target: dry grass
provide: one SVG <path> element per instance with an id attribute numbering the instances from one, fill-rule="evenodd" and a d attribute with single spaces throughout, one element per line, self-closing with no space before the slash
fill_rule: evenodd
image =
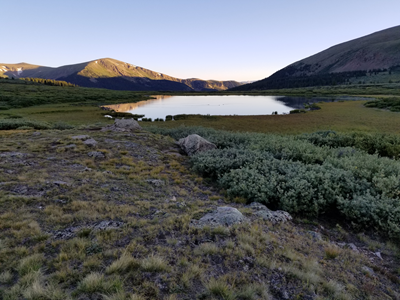
<path id="1" fill-rule="evenodd" d="M 395 299 L 399 294 L 398 284 L 391 280 L 399 276 L 396 272 L 399 267 L 398 245 L 393 242 L 381 241 L 368 235 L 356 235 L 348 228 L 339 232 L 336 227 L 325 223 L 324 239 L 316 243 L 307 232 L 314 229 L 316 222 L 273 225 L 262 221 L 238 226 L 197 229 L 189 226 L 190 220 L 200 218 L 217 207 L 229 205 L 237 208 L 250 218 L 252 212 L 242 203 L 227 203 L 221 191 L 190 173 L 186 158 L 174 156 L 162 151 L 174 147 L 173 141 L 146 133 L 134 134 L 71 130 L 60 133 L 56 131 L 41 131 L 41 136 L 35 136 L 30 132 L 0 135 L 1 153 L 12 151 L 30 154 L 22 158 L 8 158 L 0 161 L 0 285 L 0 299 L 69 299 L 73 298 L 134 299 L 254 299 L 271 299 L 281 297 L 281 288 L 289 291 L 289 297 L 318 295 L 321 299 L 368 299 L 386 299 L 384 293 Z M 382 272 L 376 271 L 375 278 L 368 278 L 362 272 L 362 267 L 372 265 L 367 255 L 333 245 L 333 241 L 346 235 L 346 239 L 371 250 L 381 251 L 385 261 L 374 260 Z M 108 155 L 102 159 L 91 159 L 86 155 L 91 149 L 57 151 L 57 147 L 65 147 L 71 136 L 84 133 L 90 135 L 99 142 L 99 148 Z M 111 221 L 120 224 L 105 228 L 98 228 L 99 224 Z M 147 179 L 161 179 L 165 184 L 157 185 L 150 183 Z M 61 180 L 69 184 L 53 183 Z M 93 170 L 86 170 L 88 164 Z"/>

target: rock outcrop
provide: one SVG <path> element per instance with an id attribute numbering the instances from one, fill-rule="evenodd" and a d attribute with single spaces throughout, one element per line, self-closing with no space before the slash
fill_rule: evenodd
<path id="1" fill-rule="evenodd" d="M 291 215 L 287 212 L 279 210 L 277 211 L 272 211 L 262 204 L 257 202 L 253 202 L 248 206 L 254 211 L 254 215 L 264 220 L 269 221 L 275 224 L 288 221 L 292 219 Z"/>
<path id="2" fill-rule="evenodd" d="M 191 225 L 198 228 L 202 228 L 207 226 L 211 227 L 226 226 L 231 226 L 235 224 L 240 224 L 248 221 L 248 219 L 238 210 L 235 208 L 226 206 L 224 207 L 218 207 L 217 210 L 207 214 L 200 219 L 191 221 Z"/>
<path id="3" fill-rule="evenodd" d="M 196 134 L 191 134 L 193 135 L 190 135 L 185 138 L 179 139 L 178 144 L 181 148 L 183 152 L 190 156 L 191 156 L 199 152 L 215 149 L 216 149 L 216 145 L 208 141 L 200 136 Z"/>
<path id="4" fill-rule="evenodd" d="M 112 125 L 107 126 L 102 129 L 102 131 L 108 131 L 106 130 L 117 131 L 135 131 L 142 130 L 142 128 L 137 121 L 132 118 L 128 119 L 123 119 L 125 118 L 121 119 L 115 119 L 114 124 Z"/>

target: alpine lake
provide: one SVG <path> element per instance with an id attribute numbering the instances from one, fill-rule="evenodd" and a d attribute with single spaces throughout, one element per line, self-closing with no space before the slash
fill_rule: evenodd
<path id="1" fill-rule="evenodd" d="M 318 109 L 318 106 L 311 105 L 320 102 L 350 101 L 355 100 L 367 100 L 367 98 L 353 97 L 314 97 L 310 98 L 300 97 L 272 96 L 228 95 L 187 96 L 186 96 L 157 95 L 151 97 L 155 99 L 133 103 L 127 103 L 104 106 L 117 112 L 127 112 L 136 115 L 142 115 L 147 119 L 158 120 L 163 119 L 167 116 L 183 115 L 199 115 L 222 116 L 236 115 L 241 116 L 261 115 L 282 114 L 289 114 L 291 110 L 306 109 Z"/>

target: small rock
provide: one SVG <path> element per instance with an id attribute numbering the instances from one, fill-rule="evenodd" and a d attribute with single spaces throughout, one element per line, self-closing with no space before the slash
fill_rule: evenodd
<path id="1" fill-rule="evenodd" d="M 76 148 L 76 144 L 70 144 L 64 147 L 65 148 L 67 149 L 72 148 Z"/>
<path id="2" fill-rule="evenodd" d="M 191 156 L 199 152 L 207 151 L 210 150 L 215 149 L 217 148 L 215 144 L 211 143 L 197 134 L 194 134 L 190 135 L 185 138 L 179 139 L 178 144 L 181 148 L 187 155 Z"/>
<path id="3" fill-rule="evenodd" d="M 165 184 L 163 180 L 154 179 L 150 179 L 145 181 L 155 186 L 163 186 Z"/>
<path id="4" fill-rule="evenodd" d="M 183 208 L 187 206 L 185 202 L 177 202 L 176 205 L 178 208 Z"/>
<path id="5" fill-rule="evenodd" d="M 76 140 L 80 140 L 84 141 L 91 138 L 89 137 L 91 136 L 85 135 L 79 135 L 71 137 L 71 139 Z"/>
<path id="6" fill-rule="evenodd" d="M 64 240 L 69 239 L 75 237 L 76 234 L 80 228 L 81 227 L 70 227 L 63 230 L 57 231 L 53 234 L 54 239 L 62 239 Z"/>
<path id="7" fill-rule="evenodd" d="M 218 207 L 216 211 L 209 213 L 204 216 L 199 220 L 192 220 L 191 225 L 195 227 L 202 228 L 206 226 L 216 227 L 221 226 L 231 226 L 235 224 L 240 224 L 248 221 L 248 219 L 243 216 L 242 213 L 235 208 L 225 206 L 227 207 Z"/>
<path id="8" fill-rule="evenodd" d="M 54 184 L 58 186 L 67 186 L 70 185 L 66 182 L 62 181 L 53 181 L 53 185 Z"/>
<path id="9" fill-rule="evenodd" d="M 96 147 L 97 143 L 94 139 L 90 138 L 90 139 L 85 140 L 83 143 L 88 146 L 91 147 Z"/>
<path id="10" fill-rule="evenodd" d="M 377 255 L 376 256 L 382 260 L 383 260 L 383 259 L 380 252 L 377 252 L 373 254 Z"/>
<path id="11" fill-rule="evenodd" d="M 287 300 L 285 299 L 290 299 L 290 297 L 287 291 L 286 290 L 282 290 L 281 293 L 282 300 L 283 299 Z"/>
<path id="12" fill-rule="evenodd" d="M 40 136 L 41 134 L 41 132 L 33 132 L 33 134 L 31 135 L 36 136 Z"/>
<path id="13" fill-rule="evenodd" d="M 65 204 L 68 202 L 65 200 L 57 199 L 53 200 L 57 203 L 61 204 Z"/>
<path id="14" fill-rule="evenodd" d="M 373 270 L 370 268 L 366 266 L 364 266 L 363 265 L 362 270 L 364 273 L 369 275 L 372 276 L 375 274 Z"/>
<path id="15" fill-rule="evenodd" d="M 90 157 L 97 158 L 105 158 L 105 156 L 102 152 L 96 151 L 92 151 L 88 153 L 89 158 Z"/>
<path id="16" fill-rule="evenodd" d="M 170 201 L 175 202 L 177 201 L 176 197 L 174 195 L 170 200 Z"/>
<path id="17" fill-rule="evenodd" d="M 117 229 L 123 226 L 124 224 L 123 222 L 115 221 L 101 221 L 101 222 L 93 227 L 93 229 L 98 230 L 116 229 Z"/>
<path id="18" fill-rule="evenodd" d="M 21 158 L 25 156 L 25 154 L 18 152 L 3 152 L 5 153 L 0 153 L 0 157 L 15 158 L 13 157 Z"/>
<path id="19" fill-rule="evenodd" d="M 291 220 L 292 220 L 292 218 L 290 214 L 284 211 L 279 210 L 277 211 L 273 211 L 269 210 L 266 206 L 262 204 L 257 202 L 254 202 L 249 205 L 250 209 L 251 208 L 255 211 L 253 215 L 260 217 L 265 220 L 269 221 L 275 224 L 277 223 L 284 222 Z"/>
<path id="20" fill-rule="evenodd" d="M 322 241 L 322 237 L 320 233 L 313 231 L 308 231 L 308 233 L 312 236 L 313 240 L 320 241 Z"/>
<path id="21" fill-rule="evenodd" d="M 348 243 L 347 246 L 354 251 L 358 253 L 359 253 L 359 251 L 357 247 L 352 243 Z"/>

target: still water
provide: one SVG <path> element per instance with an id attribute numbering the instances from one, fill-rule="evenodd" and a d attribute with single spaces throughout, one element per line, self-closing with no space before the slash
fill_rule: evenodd
<path id="1" fill-rule="evenodd" d="M 295 109 L 304 108 L 304 103 L 311 103 L 323 101 L 327 102 L 339 100 L 336 98 L 310 98 L 296 97 L 274 96 L 240 96 L 236 95 L 222 96 L 167 96 L 151 96 L 157 99 L 155 99 L 133 103 L 129 103 L 106 106 L 118 112 L 129 112 L 134 114 L 145 115 L 146 118 L 164 118 L 168 115 L 186 114 L 217 115 L 269 115 L 276 111 L 279 114 L 286 114 Z M 354 99 L 345 99 L 349 101 Z"/>

